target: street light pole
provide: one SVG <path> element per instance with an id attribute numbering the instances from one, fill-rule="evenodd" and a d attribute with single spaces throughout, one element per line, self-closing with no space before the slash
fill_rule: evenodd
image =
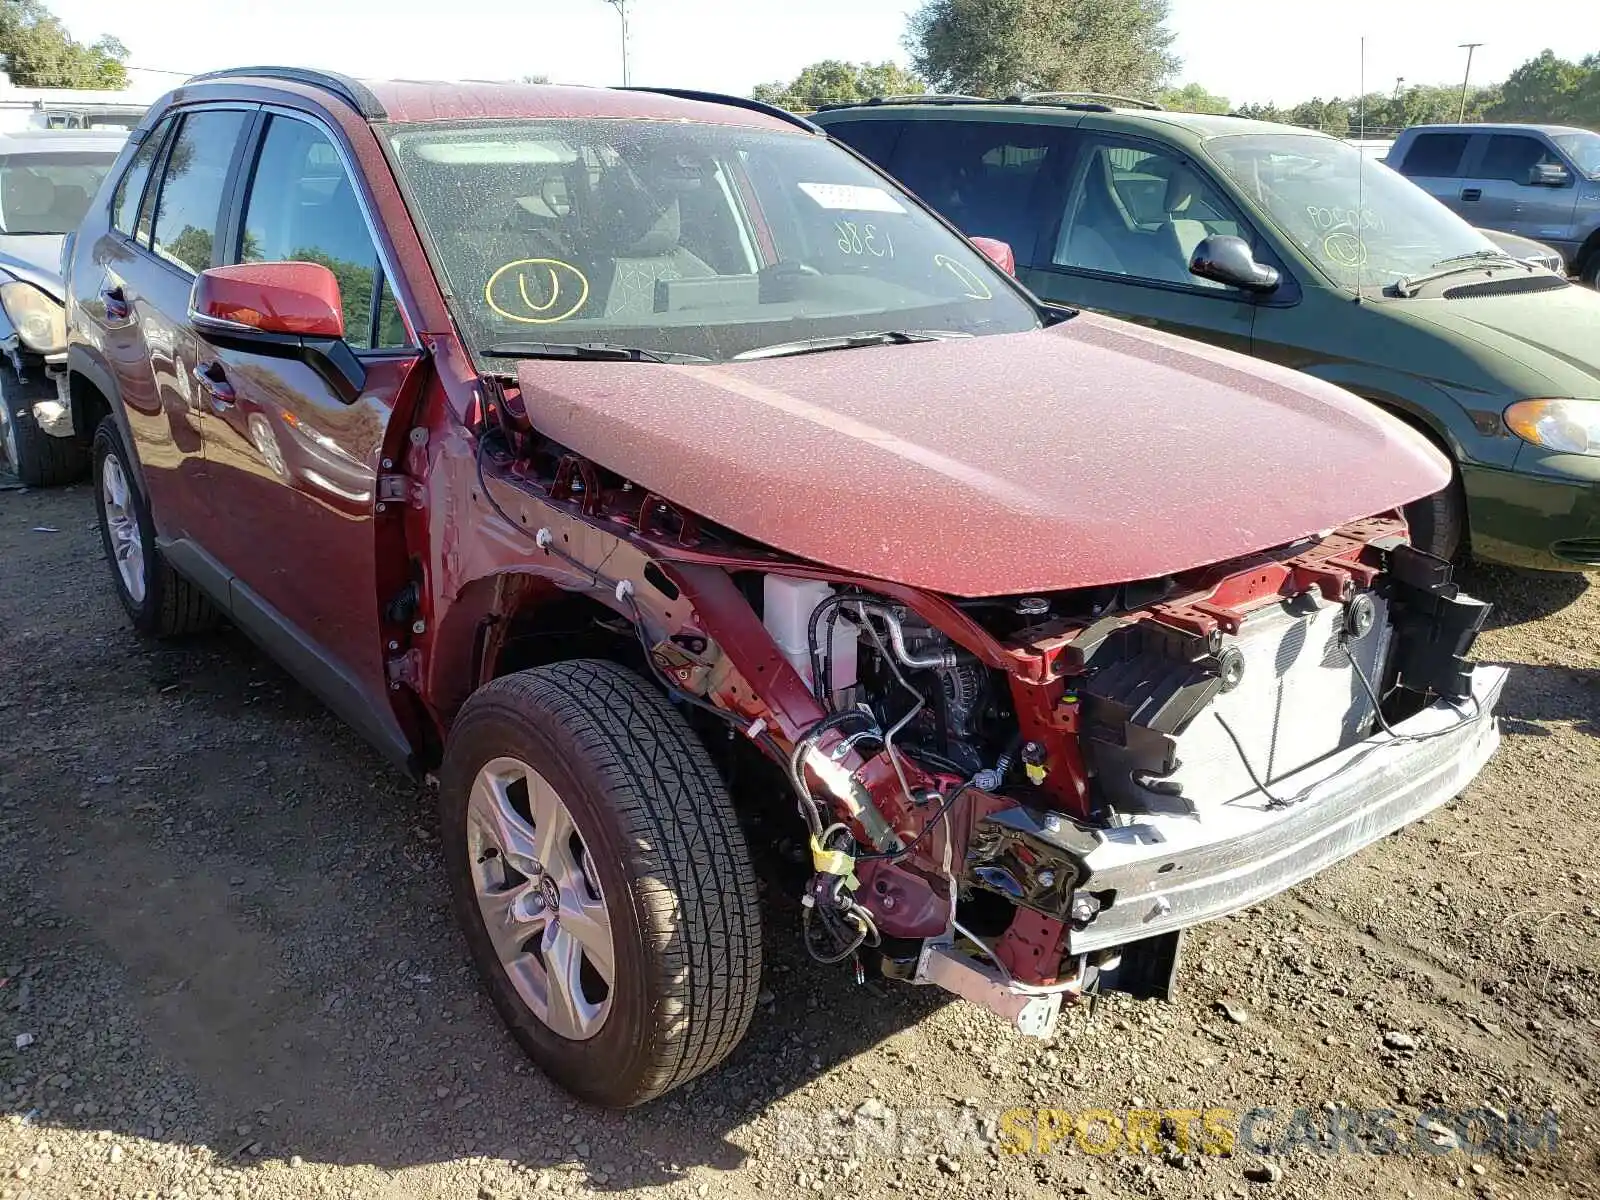
<path id="1" fill-rule="evenodd" d="M 628 0 L 604 0 L 615 8 L 619 14 L 621 29 L 622 75 L 622 86 L 629 86 L 628 42 L 628 27 L 627 6 Z"/>
<path id="2" fill-rule="evenodd" d="M 1482 43 L 1459 44 L 1458 48 L 1466 49 L 1468 53 L 1462 87 L 1458 112 L 1458 123 L 1464 121 L 1468 87 L 1474 50 L 1484 44 Z"/>

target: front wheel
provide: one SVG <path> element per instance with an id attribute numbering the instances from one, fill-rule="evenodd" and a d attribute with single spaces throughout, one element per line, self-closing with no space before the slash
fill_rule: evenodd
<path id="1" fill-rule="evenodd" d="M 1448 485 L 1441 491 L 1405 506 L 1404 512 L 1409 526 L 1412 546 L 1451 562 L 1458 562 L 1464 557 L 1468 547 L 1466 506 L 1464 492 L 1457 470 Z"/>
<path id="2" fill-rule="evenodd" d="M 39 399 L 54 399 L 57 394 L 55 387 L 25 386 L 8 368 L 0 367 L 0 464 L 14 472 L 23 484 L 33 487 L 53 486 L 72 482 L 82 477 L 87 459 L 80 445 L 72 439 L 55 437 L 40 428 L 33 414 L 33 404 Z"/>
<path id="3" fill-rule="evenodd" d="M 451 730 L 441 773 L 442 836 L 454 910 L 491 999 L 514 1037 L 547 1075 L 578 1097 L 610 1108 L 646 1102 L 716 1065 L 743 1039 L 757 999 L 761 960 L 760 925 L 753 871 L 728 796 L 711 760 L 682 715 L 642 678 L 610 662 L 579 659 L 509 675 L 480 688 L 464 705 Z"/>

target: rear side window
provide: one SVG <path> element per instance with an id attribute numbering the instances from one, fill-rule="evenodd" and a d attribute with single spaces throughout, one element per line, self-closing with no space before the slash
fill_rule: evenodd
<path id="1" fill-rule="evenodd" d="M 1534 166 L 1541 164 L 1559 164 L 1559 158 L 1539 139 L 1523 135 L 1495 135 L 1490 138 L 1477 176 L 1486 179 L 1506 180 L 1525 185 Z"/>
<path id="2" fill-rule="evenodd" d="M 1437 178 L 1459 177 L 1461 161 L 1469 141 L 1469 135 L 1458 133 L 1419 134 L 1400 165 L 1400 172 L 1407 176 Z"/>
<path id="3" fill-rule="evenodd" d="M 133 237 L 139 208 L 154 163 L 174 120 L 168 117 L 149 133 L 132 159 L 116 187 L 112 202 L 114 229 Z"/>
<path id="4" fill-rule="evenodd" d="M 905 122 L 889 120 L 861 120 L 840 123 L 829 127 L 828 132 L 886 170 L 890 170 L 897 143 L 905 126 Z"/>
<path id="5" fill-rule="evenodd" d="M 213 264 L 213 245 L 229 169 L 247 114 L 228 110 L 204 110 L 187 114 L 167 157 L 153 224 L 152 247 L 156 253 L 181 268 L 197 274 Z"/>
<path id="6" fill-rule="evenodd" d="M 274 115 L 266 130 L 246 201 L 240 261 L 307 261 L 327 267 L 339 281 L 347 343 L 356 349 L 406 344 L 406 335 L 391 298 L 384 302 L 377 251 L 349 176 L 334 145 L 322 130 L 304 121 Z M 380 326 L 375 342 L 371 319 L 375 295 L 379 296 Z"/>
<path id="7" fill-rule="evenodd" d="M 903 183 L 968 235 L 995 238 L 1010 243 L 1019 264 L 1032 263 L 1037 230 L 1032 201 L 1035 182 L 1041 177 L 1047 158 L 1063 144 L 1062 131 L 1050 126 L 1000 122 L 922 121 L 908 123 L 897 148 L 895 174 Z"/>

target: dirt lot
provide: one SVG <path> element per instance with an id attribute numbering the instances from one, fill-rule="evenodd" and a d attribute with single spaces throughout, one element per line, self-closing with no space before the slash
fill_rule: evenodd
<path id="1" fill-rule="evenodd" d="M 1480 782 L 1455 804 L 1290 895 L 1190 936 L 1177 1004 L 1112 999 L 1067 1014 L 1052 1044 L 1025 1041 L 984 1013 L 919 992 L 854 987 L 847 968 L 814 967 L 797 946 L 792 900 L 770 887 L 765 994 L 751 1037 L 718 1074 L 637 1113 L 608 1115 L 575 1105 L 525 1065 L 479 993 L 447 911 L 429 794 L 398 776 L 237 634 L 156 646 L 133 637 L 111 595 L 88 488 L 0 493 L 0 1197 L 508 1197 L 632 1192 L 677 1196 L 927 1193 L 980 1196 L 1542 1196 L 1600 1194 L 1600 912 L 1593 822 L 1600 816 L 1600 588 L 1576 580 L 1473 571 L 1468 585 L 1500 606 L 1480 653 L 1514 668 L 1502 708 L 1507 742 Z M 1069 1137 L 1048 1154 L 1005 1155 L 961 1135 L 1013 1108 L 1275 1110 L 1228 1155 L 1180 1149 L 1170 1127 L 1158 1153 L 1089 1153 L 1104 1143 Z M 1414 1134 L 1419 1112 L 1479 1108 L 1559 1117 L 1557 1146 L 1474 1154 L 1443 1127 Z M 1397 1154 L 1369 1140 L 1263 1158 L 1243 1144 L 1294 1142 L 1293 1109 L 1326 1124 L 1341 1107 L 1396 1110 Z"/>

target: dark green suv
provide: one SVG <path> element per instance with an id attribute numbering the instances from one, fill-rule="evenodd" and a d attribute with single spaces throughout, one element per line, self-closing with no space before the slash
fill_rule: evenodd
<path id="1" fill-rule="evenodd" d="M 1432 437 L 1458 464 L 1453 486 L 1409 511 L 1417 544 L 1449 558 L 1469 548 L 1479 558 L 1552 569 L 1600 568 L 1600 295 L 1510 256 L 1410 182 L 1334 137 L 1275 124 L 1134 107 L 1117 99 L 1054 95 L 997 103 L 958 97 L 868 102 L 819 112 L 815 121 L 895 176 L 969 235 L 1008 242 L 1021 280 L 1045 299 L 1099 311 L 1240 351 L 1318 376 L 1379 404 Z M 1307 487 L 1338 487 L 1337 475 L 1307 460 Z M 1227 438 L 1221 428 L 1195 435 Z"/>

